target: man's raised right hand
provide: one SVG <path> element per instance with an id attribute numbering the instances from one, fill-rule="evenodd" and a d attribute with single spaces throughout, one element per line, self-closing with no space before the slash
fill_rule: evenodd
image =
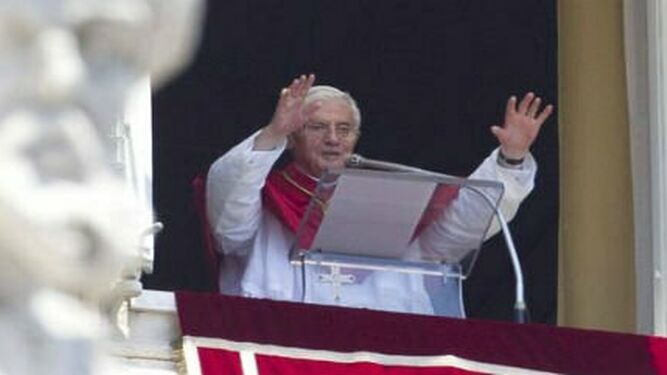
<path id="1" fill-rule="evenodd" d="M 274 114 L 269 124 L 265 127 L 262 130 L 254 140 L 254 150 L 268 150 L 273 149 L 283 142 L 288 135 L 302 128 L 309 117 L 317 108 L 317 103 L 311 103 L 311 105 L 304 106 L 305 97 L 315 80 L 315 74 L 308 74 L 294 79 L 288 87 L 282 89 L 280 95 Z"/>

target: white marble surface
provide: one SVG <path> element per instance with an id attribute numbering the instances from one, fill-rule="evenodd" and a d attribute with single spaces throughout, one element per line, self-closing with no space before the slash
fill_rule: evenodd
<path id="1" fill-rule="evenodd" d="M 126 337 L 120 337 L 112 340 L 107 344 L 110 352 L 121 366 L 123 374 L 177 374 L 177 362 L 180 361 L 180 357 L 176 352 L 180 347 L 181 334 L 176 311 L 174 296 L 172 292 L 145 290 L 140 296 L 132 299 L 129 304 L 126 312 Z"/>
<path id="2" fill-rule="evenodd" d="M 135 121 L 122 115 L 129 109 L 128 102 L 137 104 L 131 93 L 150 74 L 153 87 L 162 84 L 188 62 L 196 45 L 203 0 L 0 0 L 0 187 L 0 328 L 4 329 L 0 342 L 0 372 L 15 375 L 77 375 L 114 373 L 104 360 L 105 354 L 98 342 L 110 330 L 98 312 L 101 303 L 111 318 L 122 301 L 141 292 L 140 272 L 152 269 L 152 252 L 143 251 L 153 218 L 145 197 L 137 196 L 137 190 L 127 189 L 127 177 L 112 167 L 118 148 L 112 133 L 119 121 Z M 136 172 L 135 158 L 126 158 L 121 161 Z M 143 120 L 128 125 L 151 127 L 144 112 Z M 130 142 L 130 150 L 140 147 Z"/>

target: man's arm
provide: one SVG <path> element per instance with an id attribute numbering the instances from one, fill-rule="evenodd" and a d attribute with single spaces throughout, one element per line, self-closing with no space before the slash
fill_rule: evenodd
<path id="1" fill-rule="evenodd" d="M 304 110 L 303 105 L 304 98 L 314 81 L 314 75 L 302 75 L 282 90 L 273 116 L 269 124 L 259 131 L 233 148 L 213 163 L 207 177 L 206 202 L 208 219 L 217 242 L 225 253 L 234 253 L 247 248 L 248 242 L 252 240 L 259 226 L 262 211 L 261 190 L 271 169 L 286 147 L 288 135 L 303 125 L 305 117 L 309 115 L 309 110 Z"/>
<path id="2" fill-rule="evenodd" d="M 528 151 L 536 138 L 542 125 L 552 112 L 554 106 L 548 105 L 540 112 L 541 99 L 536 97 L 533 93 L 528 93 L 517 106 L 517 99 L 513 96 L 507 101 L 504 127 L 492 126 L 491 131 L 498 138 L 500 145 L 469 177 L 475 179 L 495 180 L 503 183 L 505 191 L 499 207 L 503 215 L 508 221 L 514 217 L 522 201 L 533 189 L 537 166 L 535 161 Z M 487 218 L 492 214 L 490 206 L 476 193 L 464 188 L 459 195 L 443 213 L 420 237 L 420 245 L 427 254 L 444 256 L 453 261 L 458 261 L 472 249 L 476 248 L 487 223 L 483 218 Z M 484 239 L 492 236 L 501 229 L 495 217 Z"/>
<path id="3" fill-rule="evenodd" d="M 458 261 L 470 251 L 478 246 L 480 240 L 489 238 L 501 229 L 495 217 L 487 231 L 488 218 L 494 215 L 493 209 L 487 201 L 477 193 L 467 188 L 462 188 L 458 195 L 443 212 L 438 220 L 434 221 L 420 236 L 420 245 L 426 256 L 444 257 L 451 261 Z M 511 220 L 517 212 L 520 204 L 532 190 L 534 185 L 534 178 L 537 168 L 536 163 L 530 154 L 526 155 L 521 168 L 507 168 L 499 165 L 497 160 L 499 149 L 495 149 L 468 178 L 474 179 L 493 180 L 503 183 L 505 192 L 500 203 L 500 209 L 503 215 L 507 220 Z M 487 194 L 493 199 L 495 192 L 488 191 Z M 487 189 L 480 188 L 481 193 Z"/>
<path id="4" fill-rule="evenodd" d="M 272 150 L 254 150 L 254 144 L 261 131 L 259 131 L 236 146 L 213 163 L 208 172 L 206 194 L 206 203 L 208 219 L 216 241 L 225 253 L 233 253 L 245 248 L 247 243 L 254 237 L 260 223 L 262 206 L 261 201 L 261 190 L 272 167 L 285 149 L 286 139 Z"/>

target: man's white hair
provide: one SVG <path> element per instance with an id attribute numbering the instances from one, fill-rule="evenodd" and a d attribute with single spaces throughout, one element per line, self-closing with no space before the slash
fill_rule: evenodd
<path id="1" fill-rule="evenodd" d="M 352 96 L 348 93 L 334 87 L 332 86 L 320 85 L 311 87 L 307 93 L 304 102 L 306 105 L 313 102 L 334 99 L 339 99 L 344 101 L 351 107 L 353 114 L 353 119 L 357 128 L 360 129 L 361 125 L 361 114 L 356 102 Z"/>

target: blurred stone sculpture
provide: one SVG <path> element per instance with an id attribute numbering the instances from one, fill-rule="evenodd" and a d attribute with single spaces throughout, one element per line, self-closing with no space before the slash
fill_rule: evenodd
<path id="1" fill-rule="evenodd" d="M 95 340 L 103 326 L 96 311 L 103 300 L 112 311 L 120 300 L 141 290 L 139 279 L 141 269 L 151 269 L 152 255 L 140 252 L 141 242 L 154 231 L 151 212 L 137 200 L 119 173 L 112 166 L 115 145 L 111 138 L 127 103 L 129 90 L 150 73 L 152 88 L 158 87 L 187 63 L 196 45 L 203 3 L 196 0 L 0 0 L 0 173 L 0 350 L 0 374 L 49 374 L 64 375 L 105 373 L 97 358 Z M 118 288 L 109 296 L 114 283 Z"/>

